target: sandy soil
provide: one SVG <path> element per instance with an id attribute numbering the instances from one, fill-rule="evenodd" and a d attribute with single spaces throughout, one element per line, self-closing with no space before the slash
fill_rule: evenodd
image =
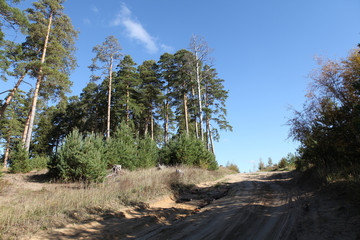
<path id="1" fill-rule="evenodd" d="M 125 209 L 114 215 L 106 216 L 102 219 L 84 224 L 78 225 L 72 225 L 33 237 L 33 239 L 360 239 L 360 218 L 357 210 L 336 195 L 320 192 L 311 188 L 305 189 L 299 188 L 290 173 L 284 172 L 282 173 L 260 173 L 231 175 L 217 182 L 206 183 L 179 193 L 177 196 L 165 198 L 159 201 L 132 208 Z"/>

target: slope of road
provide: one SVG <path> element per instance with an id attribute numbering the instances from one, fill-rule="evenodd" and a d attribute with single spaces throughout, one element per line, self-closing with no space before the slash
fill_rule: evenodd
<path id="1" fill-rule="evenodd" d="M 108 216 L 96 221 L 80 225 L 70 225 L 65 228 L 55 230 L 49 234 L 36 236 L 32 239 L 360 239 L 360 219 L 357 209 L 334 195 L 321 193 L 315 190 L 305 190 L 296 186 L 292 173 L 284 172 L 280 173 L 259 173 L 230 175 L 218 182 L 203 184 L 187 191 L 182 191 L 172 199 L 168 198 L 158 202 L 124 210 L 115 215 Z"/>

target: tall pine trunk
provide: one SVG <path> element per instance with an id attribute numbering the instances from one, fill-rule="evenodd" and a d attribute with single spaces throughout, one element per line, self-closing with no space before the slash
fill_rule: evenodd
<path id="1" fill-rule="evenodd" d="M 27 120 L 26 120 L 24 129 L 22 137 L 22 145 L 25 146 L 26 137 L 28 132 L 29 124 L 30 123 L 31 111 L 30 111 L 28 115 Z"/>
<path id="2" fill-rule="evenodd" d="M 147 116 L 145 119 L 145 125 L 144 136 L 147 136 L 148 131 L 148 127 L 149 121 Z"/>
<path id="3" fill-rule="evenodd" d="M 112 89 L 111 91 L 112 79 L 112 70 L 113 60 L 112 55 L 110 59 L 109 76 L 108 93 L 108 100 L 107 117 L 107 139 L 110 139 L 110 124 L 111 106 L 111 97 Z"/>
<path id="4" fill-rule="evenodd" d="M 129 125 L 129 117 L 130 119 L 129 114 L 129 100 L 130 96 L 129 91 L 129 83 L 127 83 L 126 92 L 126 123 L 128 127 Z"/>
<path id="5" fill-rule="evenodd" d="M 7 168 L 7 162 L 10 151 L 10 144 L 11 136 L 9 135 L 7 139 L 6 148 L 4 156 L 4 163 L 3 167 L 6 168 Z"/>
<path id="6" fill-rule="evenodd" d="M 199 110 L 200 128 L 200 133 L 202 142 L 204 140 L 203 131 L 203 117 L 202 108 L 201 93 L 200 76 L 200 69 L 198 56 L 197 54 L 199 53 L 195 52 L 196 64 L 196 78 L 197 82 L 198 100 Z"/>
<path id="7" fill-rule="evenodd" d="M 197 118 L 196 109 L 194 109 L 195 124 L 196 136 L 198 138 L 199 138 L 199 134 L 198 125 Z M 192 94 L 194 100 L 195 98 L 195 91 L 193 85 L 192 87 Z"/>
<path id="8" fill-rule="evenodd" d="M 215 155 L 214 145 L 212 136 L 210 124 L 209 125 L 209 134 L 211 146 L 212 153 Z"/>
<path id="9" fill-rule="evenodd" d="M 187 101 L 187 95 L 185 85 L 185 80 L 183 83 L 183 89 L 184 93 L 183 98 L 184 109 L 185 125 L 186 134 L 189 135 L 188 117 Z"/>
<path id="10" fill-rule="evenodd" d="M 6 144 L 6 148 L 4 156 L 4 168 L 7 168 L 7 162 L 10 151 L 10 147 L 11 135 L 12 129 L 10 128 L 12 128 L 10 124 L 10 127 L 8 131 L 8 136 L 6 142 L 7 140 Z M 11 116 L 11 121 L 13 120 L 13 116 Z"/>
<path id="11" fill-rule="evenodd" d="M 26 69 L 25 71 L 16 84 L 7 98 L 5 102 L 2 107 L 0 114 L 0 120 L 1 120 L 4 113 L 7 107 L 10 103 L 18 88 L 20 84 L 26 75 L 29 70 L 30 69 Z"/>
<path id="12" fill-rule="evenodd" d="M 152 106 L 150 110 L 151 118 L 151 137 L 153 141 L 154 139 L 154 122 L 153 113 Z"/>
<path id="13" fill-rule="evenodd" d="M 32 104 L 31 111 L 29 126 L 26 136 L 25 147 L 26 150 L 29 151 L 31 138 L 34 122 L 36 110 L 37 100 L 41 83 L 43 78 L 42 67 L 43 66 L 40 66 L 39 73 L 37 80 L 36 86 L 35 90 Z M 47 32 L 44 44 L 42 56 L 41 61 L 41 65 L 45 62 L 46 51 L 49 38 L 52 20 L 53 12 L 51 12 L 48 25 Z"/>
<path id="14" fill-rule="evenodd" d="M 207 111 L 205 112 L 206 136 L 206 145 L 209 152 L 210 150 L 210 144 L 209 140 L 210 136 L 210 123 L 209 112 Z M 205 107 L 208 111 L 209 104 L 208 100 L 208 91 L 207 93 L 208 87 L 206 83 L 205 84 L 204 97 Z"/>
<path id="15" fill-rule="evenodd" d="M 168 96 L 169 92 L 169 88 L 167 88 L 167 90 L 166 97 L 167 95 L 165 102 L 165 114 L 164 131 L 164 142 L 167 143 L 168 143 L 168 126 L 169 118 L 168 114 L 169 116 L 168 110 L 169 112 L 169 101 Z"/>

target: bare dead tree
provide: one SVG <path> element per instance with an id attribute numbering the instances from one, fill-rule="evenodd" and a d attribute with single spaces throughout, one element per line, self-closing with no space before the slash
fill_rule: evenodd
<path id="1" fill-rule="evenodd" d="M 209 56 L 211 52 L 211 50 L 208 45 L 208 44 L 203 37 L 195 35 L 194 34 L 191 38 L 190 43 L 190 49 L 193 53 L 195 57 L 194 61 L 195 73 L 195 78 L 197 86 L 198 105 L 199 111 L 198 110 L 200 125 L 200 135 L 203 142 L 204 138 L 203 119 L 202 101 L 201 96 L 202 96 L 201 91 L 201 83 L 202 79 L 201 74 L 201 68 L 203 64 L 211 65 L 211 60 Z"/>

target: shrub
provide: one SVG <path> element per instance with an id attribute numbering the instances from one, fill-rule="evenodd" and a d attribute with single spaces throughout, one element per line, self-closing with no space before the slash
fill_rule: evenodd
<path id="1" fill-rule="evenodd" d="M 35 157 L 31 159 L 30 164 L 31 162 L 31 167 L 32 169 L 36 169 L 39 170 L 44 169 L 48 167 L 48 164 L 50 160 L 49 159 L 47 156 L 40 155 L 36 155 Z"/>
<path id="2" fill-rule="evenodd" d="M 273 165 L 272 159 L 270 156 L 268 159 L 268 163 L 267 167 L 272 167 Z"/>
<path id="3" fill-rule="evenodd" d="M 287 159 L 286 158 L 282 158 L 279 163 L 278 166 L 280 168 L 286 168 L 288 165 Z"/>
<path id="4" fill-rule="evenodd" d="M 237 165 L 229 162 L 227 162 L 226 167 L 227 168 L 235 172 L 240 173 L 239 169 Z"/>
<path id="5" fill-rule="evenodd" d="M 259 166 L 258 169 L 261 170 L 265 169 L 265 165 L 261 158 L 260 158 L 259 162 Z"/>
<path id="6" fill-rule="evenodd" d="M 121 123 L 117 131 L 115 132 L 114 137 L 106 141 L 105 148 L 105 152 L 104 157 L 108 167 L 111 167 L 112 165 L 119 164 L 128 169 L 133 170 L 137 168 L 140 164 L 138 160 L 137 153 L 137 147 L 131 128 L 126 125 L 125 123 Z"/>
<path id="7" fill-rule="evenodd" d="M 206 149 L 205 144 L 199 139 L 193 136 L 189 136 L 184 134 L 172 139 L 163 148 L 161 152 L 161 161 L 169 165 L 174 165 L 183 164 L 189 166 L 196 166 L 209 169 L 210 170 L 214 170 L 219 169 L 214 155 Z"/>
<path id="8" fill-rule="evenodd" d="M 149 137 L 144 138 L 138 141 L 138 149 L 137 154 L 139 166 L 144 168 L 153 167 L 158 163 L 159 150 L 157 146 L 156 142 Z"/>
<path id="9" fill-rule="evenodd" d="M 10 157 L 11 161 L 10 170 L 11 173 L 26 173 L 32 171 L 31 164 L 28 153 L 21 143 L 17 143 L 19 144 L 16 144 L 14 150 L 11 152 Z"/>
<path id="10" fill-rule="evenodd" d="M 101 138 L 92 134 L 84 138 L 82 134 L 77 130 L 75 130 L 67 136 L 57 155 L 53 157 L 50 166 L 50 171 L 54 176 L 66 181 L 73 181 L 80 180 L 90 182 L 94 181 L 97 182 L 102 181 L 106 175 L 106 162 L 101 158 L 104 150 L 104 145 Z"/>

